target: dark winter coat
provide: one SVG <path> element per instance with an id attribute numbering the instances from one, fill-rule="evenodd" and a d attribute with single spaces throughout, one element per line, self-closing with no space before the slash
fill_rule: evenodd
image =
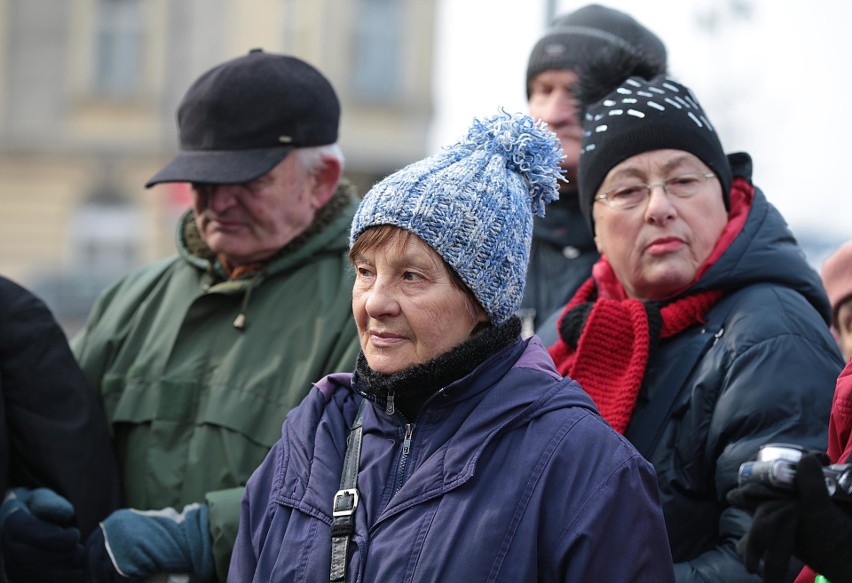
<path id="1" fill-rule="evenodd" d="M 538 328 L 573 296 L 578 287 L 590 276 L 592 267 L 599 257 L 590 229 L 579 207 L 576 191 L 560 193 L 560 199 L 547 206 L 545 217 L 535 217 L 532 243 L 522 306 L 519 313 L 525 326 L 525 335 L 529 335 Z"/>
<path id="2" fill-rule="evenodd" d="M 367 405 L 358 486 L 360 495 L 346 581 L 421 582 L 621 581 L 657 583 L 672 581 L 671 557 L 658 505 L 656 482 L 649 464 L 601 420 L 589 398 L 574 381 L 560 379 L 544 347 L 535 339 L 514 342 L 429 399 L 413 424 L 375 404 Z M 362 397 L 351 388 L 352 374 L 326 376 L 286 420 L 281 439 L 247 485 L 240 528 L 229 575 L 229 581 L 281 582 L 329 580 L 331 504 L 339 485 L 347 435 Z"/>
<path id="3" fill-rule="evenodd" d="M 113 453 L 107 423 L 97 394 L 87 381 L 71 351 L 64 333 L 45 304 L 30 292 L 10 280 L 0 277 L 0 486 L 4 492 L 9 487 L 49 487 L 68 499 L 74 505 L 77 524 L 85 537 L 101 520 L 120 505 L 119 475 Z"/>
<path id="4" fill-rule="evenodd" d="M 645 381 L 625 435 L 656 468 L 678 583 L 718 581 L 733 583 L 757 580 L 746 572 L 733 546 L 748 529 L 751 518 L 743 511 L 728 506 L 724 497 L 736 484 L 740 464 L 754 457 L 760 445 L 770 442 L 787 442 L 825 451 L 834 383 L 844 363 L 828 328 L 830 309 L 818 275 L 810 266 L 780 214 L 757 188 L 745 225 L 720 258 L 686 294 L 719 289 L 727 294 L 706 316 L 706 324 L 693 326 L 675 337 L 661 341 L 649 360 Z M 751 162 L 745 154 L 732 157 L 735 176 L 750 178 Z"/>

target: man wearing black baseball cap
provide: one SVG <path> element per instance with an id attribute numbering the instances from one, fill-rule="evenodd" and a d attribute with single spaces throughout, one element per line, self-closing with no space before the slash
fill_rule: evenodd
<path id="1" fill-rule="evenodd" d="M 316 378 L 338 370 L 352 370 L 359 346 L 351 313 L 351 281 L 347 261 L 349 227 L 358 201 L 353 186 L 341 181 L 343 158 L 337 143 L 340 106 L 332 85 L 317 69 L 297 58 L 255 50 L 208 70 L 190 86 L 177 111 L 181 151 L 145 185 L 186 181 L 192 188 L 192 207 L 181 219 L 177 232 L 178 255 L 131 273 L 105 292 L 93 308 L 87 326 L 73 342 L 74 353 L 103 400 L 123 481 L 126 508 L 112 513 L 86 542 L 86 568 L 94 581 L 111 581 L 120 576 L 142 579 L 160 573 L 186 573 L 201 581 L 225 580 L 231 547 L 235 539 L 244 484 L 279 436 L 282 420 Z M 61 551 L 54 542 L 48 560 L 85 542 L 69 540 Z M 83 553 L 66 552 L 69 561 Z"/>
<path id="2" fill-rule="evenodd" d="M 592 69 L 591 62 L 605 62 L 632 59 L 644 64 L 652 74 L 665 73 L 667 66 L 667 52 L 662 40 L 627 13 L 597 4 L 589 4 L 555 18 L 531 51 L 526 72 L 526 87 L 530 115 L 546 122 L 559 138 L 566 156 L 562 165 L 568 182 L 561 185 L 560 199 L 549 206 L 545 217 L 536 217 L 524 298 L 520 314 L 529 334 L 534 330 L 549 345 L 557 340 L 556 318 L 564 305 L 590 274 L 592 266 L 599 258 L 592 235 L 579 208 L 576 179 L 582 133 L 582 126 L 575 94 L 580 80 L 580 72 Z"/>

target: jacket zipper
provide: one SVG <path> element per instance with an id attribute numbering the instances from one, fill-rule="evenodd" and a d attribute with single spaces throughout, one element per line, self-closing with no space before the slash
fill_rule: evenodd
<path id="1" fill-rule="evenodd" d="M 407 462 L 411 448 L 412 435 L 414 430 L 415 425 L 412 423 L 407 423 L 405 426 L 405 433 L 403 441 L 402 450 L 398 468 L 394 493 L 395 494 L 400 490 L 404 482 L 406 470 Z"/>

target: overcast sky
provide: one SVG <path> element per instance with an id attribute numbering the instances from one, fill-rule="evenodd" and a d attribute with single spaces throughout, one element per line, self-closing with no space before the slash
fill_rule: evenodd
<path id="1" fill-rule="evenodd" d="M 725 151 L 748 150 L 755 162 L 754 179 L 799 235 L 823 235 L 832 240 L 852 239 L 852 147 L 852 116 L 849 111 L 852 85 L 848 72 L 852 58 L 852 2 L 833 0 L 608 0 L 599 3 L 628 12 L 661 37 L 669 50 L 670 75 L 691 87 L 719 132 Z M 510 111 L 526 111 L 524 80 L 528 54 L 545 27 L 547 0 L 440 0 L 437 70 L 436 119 L 431 138 L 433 150 L 463 135 L 472 117 L 491 115 L 501 106 Z M 572 10 L 587 3 L 554 0 L 557 14 Z"/>

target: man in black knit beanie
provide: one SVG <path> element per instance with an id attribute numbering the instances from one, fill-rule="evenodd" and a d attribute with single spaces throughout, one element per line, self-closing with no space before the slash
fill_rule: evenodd
<path id="1" fill-rule="evenodd" d="M 546 122 L 551 130 L 557 133 L 566 157 L 562 165 L 568 183 L 561 183 L 560 199 L 549 206 L 545 218 L 536 217 L 524 299 L 519 314 L 524 325 L 525 337 L 536 331 L 548 346 L 557 339 L 556 323 L 558 312 L 590 274 L 592 266 L 599 258 L 591 233 L 579 208 L 577 189 L 577 170 L 582 132 L 575 92 L 577 88 L 579 70 L 585 68 L 589 61 L 609 52 L 615 61 L 621 56 L 633 58 L 643 63 L 652 74 L 666 73 L 667 56 L 665 47 L 660 39 L 628 14 L 596 4 L 590 4 L 556 18 L 531 50 L 526 75 L 526 85 L 530 115 Z"/>

